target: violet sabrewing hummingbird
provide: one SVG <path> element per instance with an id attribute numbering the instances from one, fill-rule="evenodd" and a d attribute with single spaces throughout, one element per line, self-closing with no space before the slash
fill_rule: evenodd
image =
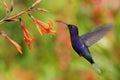
<path id="1" fill-rule="evenodd" d="M 56 21 L 67 25 L 68 29 L 69 29 L 71 41 L 72 47 L 77 53 L 78 55 L 84 57 L 87 61 L 91 63 L 96 70 L 100 73 L 101 73 L 101 71 L 95 63 L 88 48 L 89 47 L 95 43 L 99 40 L 109 31 L 115 26 L 112 24 L 104 26 L 102 26 L 102 25 L 98 27 L 94 30 L 85 34 L 81 36 L 78 35 L 78 30 L 77 26 L 76 26 L 72 24 L 68 24 L 60 20 L 56 20 Z"/>

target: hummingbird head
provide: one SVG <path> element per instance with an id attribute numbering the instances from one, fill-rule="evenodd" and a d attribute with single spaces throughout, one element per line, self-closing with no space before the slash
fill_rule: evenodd
<path id="1" fill-rule="evenodd" d="M 56 22 L 59 22 L 64 24 L 67 25 L 68 29 L 69 29 L 70 33 L 74 34 L 78 34 L 78 30 L 77 26 L 76 26 L 72 24 L 68 24 L 60 20 L 56 20 Z"/>
<path id="2" fill-rule="evenodd" d="M 69 24 L 67 26 L 70 31 L 78 31 L 78 29 L 75 25 Z"/>

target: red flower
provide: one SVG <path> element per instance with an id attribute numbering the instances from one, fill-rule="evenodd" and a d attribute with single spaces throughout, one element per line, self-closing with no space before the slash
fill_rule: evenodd
<path id="1" fill-rule="evenodd" d="M 56 31 L 51 30 L 52 28 L 52 22 L 50 21 L 48 22 L 48 26 L 47 28 L 47 24 L 44 23 L 44 22 L 37 20 L 35 20 L 35 23 L 40 26 L 42 27 L 41 32 L 47 34 L 47 33 L 54 34 L 55 34 Z"/>
<path id="2" fill-rule="evenodd" d="M 100 25 L 102 22 L 103 21 L 99 18 L 94 18 L 92 19 L 93 21 L 96 25 Z"/>
<path id="3" fill-rule="evenodd" d="M 36 19 L 31 15 L 29 13 L 29 15 L 35 23 L 35 24 L 37 28 L 41 35 L 42 34 L 46 34 L 50 33 L 51 34 L 55 34 L 57 32 L 53 30 L 52 29 L 53 24 L 52 21 L 49 21 L 48 24 L 45 23 L 41 21 Z M 41 26 L 41 27 L 40 28 L 40 26 Z"/>
<path id="4" fill-rule="evenodd" d="M 93 22 L 97 25 L 101 24 L 102 20 L 101 21 L 102 15 L 103 11 L 104 13 L 103 8 L 101 4 L 98 4 L 98 6 L 97 4 L 93 10 L 93 14 L 92 12 L 93 19 L 92 17 Z"/>
<path id="5" fill-rule="evenodd" d="M 102 6 L 101 5 L 97 5 L 93 10 L 93 15 L 95 16 L 99 16 L 103 11 Z"/>
<path id="6" fill-rule="evenodd" d="M 25 28 L 25 27 L 21 19 L 20 18 L 20 22 L 23 34 L 24 34 L 24 40 L 28 45 L 31 50 L 31 43 L 34 42 L 34 38 L 31 38 L 29 37 L 33 35 L 26 29 L 28 28 Z"/>
<path id="7" fill-rule="evenodd" d="M 95 75 L 91 72 L 90 72 L 86 75 L 86 79 L 84 80 L 95 80 Z"/>

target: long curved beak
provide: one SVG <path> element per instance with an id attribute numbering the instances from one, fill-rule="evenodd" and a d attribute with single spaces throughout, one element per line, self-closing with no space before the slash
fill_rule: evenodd
<path id="1" fill-rule="evenodd" d="M 58 22 L 62 23 L 66 25 L 69 25 L 65 22 L 60 20 L 56 20 L 56 22 Z"/>

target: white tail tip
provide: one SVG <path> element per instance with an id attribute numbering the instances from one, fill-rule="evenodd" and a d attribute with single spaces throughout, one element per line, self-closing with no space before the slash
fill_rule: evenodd
<path id="1" fill-rule="evenodd" d="M 98 66 L 94 63 L 92 65 L 97 71 L 97 72 L 101 74 L 101 71 Z"/>

